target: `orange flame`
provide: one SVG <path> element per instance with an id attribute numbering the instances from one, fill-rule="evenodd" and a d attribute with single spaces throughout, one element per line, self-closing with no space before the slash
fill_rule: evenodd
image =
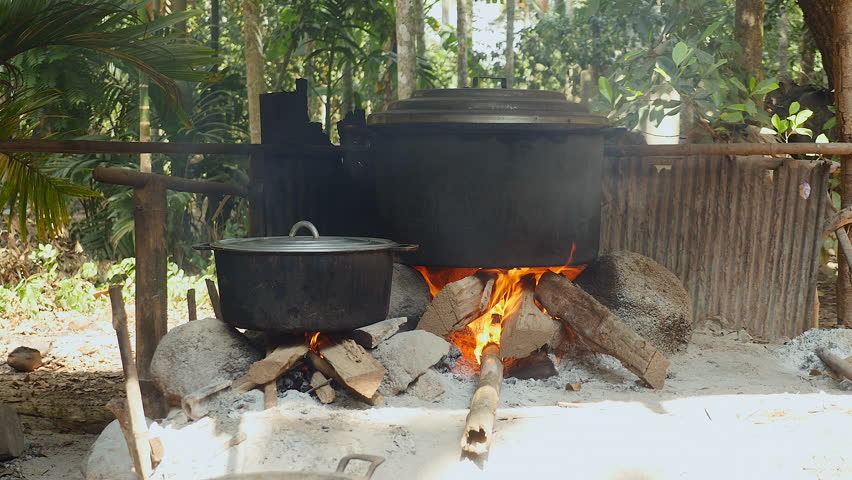
<path id="1" fill-rule="evenodd" d="M 309 333 L 309 332 L 304 334 L 308 341 L 309 350 L 314 353 L 318 355 L 322 356 L 319 351 L 320 346 L 324 342 L 320 338 L 321 332 Z"/>
<path id="2" fill-rule="evenodd" d="M 482 271 L 496 274 L 493 292 L 486 312 L 462 329 L 451 334 L 450 338 L 460 349 L 465 358 L 474 359 L 479 364 L 482 351 L 487 344 L 492 343 L 499 345 L 501 340 L 503 320 L 519 309 L 521 303 L 524 286 L 523 277 L 531 276 L 527 279 L 535 285 L 543 274 L 549 271 L 563 275 L 573 281 L 582 271 L 584 266 L 570 266 L 571 257 L 567 264 L 559 267 L 535 267 L 504 269 L 483 269 Z M 433 297 L 448 284 L 476 273 L 480 269 L 462 268 L 439 268 L 413 267 L 421 273 L 429 286 Z"/>

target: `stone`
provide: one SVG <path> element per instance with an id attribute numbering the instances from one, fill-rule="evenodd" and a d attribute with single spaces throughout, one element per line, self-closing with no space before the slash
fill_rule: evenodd
<path id="1" fill-rule="evenodd" d="M 359 328 L 353 331 L 350 337 L 357 343 L 363 347 L 368 349 L 372 349 L 398 332 L 401 326 L 405 325 L 408 320 L 406 317 L 399 317 L 397 318 L 392 318 L 364 327 Z"/>
<path id="2" fill-rule="evenodd" d="M 398 333 L 378 346 L 372 353 L 375 358 L 385 366 L 387 373 L 379 389 L 383 395 L 394 395 L 406 390 L 411 383 L 440 361 L 449 352 L 450 344 L 442 338 L 422 330 L 413 330 L 413 331 Z"/>
<path id="3" fill-rule="evenodd" d="M 839 383 L 838 388 L 843 391 L 852 391 L 852 380 L 846 379 L 845 379 Z"/>
<path id="4" fill-rule="evenodd" d="M 603 255 L 589 265 L 574 282 L 598 300 L 641 336 L 665 353 L 673 353 L 684 349 L 691 339 L 693 327 L 690 299 L 680 280 L 671 272 L 651 258 L 636 253 L 621 251 Z"/>
<path id="5" fill-rule="evenodd" d="M 151 377 L 170 402 L 179 404 L 182 397 L 214 383 L 225 380 L 233 380 L 245 374 L 254 362 L 260 360 L 261 356 L 244 336 L 230 326 L 215 318 L 209 318 L 192 321 L 178 326 L 168 332 L 162 339 L 153 356 L 151 364 Z"/>
<path id="6" fill-rule="evenodd" d="M 406 317 L 408 322 L 403 329 L 408 330 L 414 329 L 431 301 L 431 296 L 428 284 L 421 274 L 413 268 L 400 264 L 394 264 L 392 280 L 388 318 Z"/>
<path id="7" fill-rule="evenodd" d="M 25 447 L 23 431 L 22 425 L 15 409 L 7 405 L 0 405 L 0 461 L 10 460 L 21 455 Z"/>
<path id="8" fill-rule="evenodd" d="M 442 376 L 436 371 L 430 368 L 414 382 L 408 388 L 407 392 L 420 399 L 426 401 L 436 401 L 444 394 L 446 390 L 443 383 Z"/>
<path id="9" fill-rule="evenodd" d="M 81 467 L 85 480 L 138 480 L 127 445 L 126 440 L 120 428 L 118 420 L 114 420 L 103 430 L 90 449 Z M 149 427 L 153 422 L 146 418 Z"/>
<path id="10" fill-rule="evenodd" d="M 737 333 L 737 340 L 742 343 L 751 343 L 753 339 L 753 337 L 743 328 L 744 329 L 740 329 Z"/>
<path id="11" fill-rule="evenodd" d="M 21 346 L 14 349 L 9 355 L 7 360 L 7 364 L 19 372 L 31 372 L 42 365 L 42 356 L 39 350 L 25 346 Z"/>

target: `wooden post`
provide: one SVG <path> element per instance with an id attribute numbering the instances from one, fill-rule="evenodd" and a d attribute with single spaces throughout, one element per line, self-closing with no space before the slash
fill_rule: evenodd
<path id="1" fill-rule="evenodd" d="M 838 141 L 845 142 L 852 140 L 852 0 L 834 0 L 833 37 L 836 43 L 833 51 L 834 57 L 831 62 L 833 66 L 837 123 Z M 849 267 L 843 253 L 838 253 L 837 305 L 838 325 L 852 326 L 852 287 L 849 280 Z M 852 206 L 852 156 L 844 156 L 841 161 L 841 204 L 843 208 Z"/>
<path id="2" fill-rule="evenodd" d="M 194 288 L 192 289 L 188 289 L 187 294 L 188 321 L 192 321 L 197 319 L 196 297 L 195 294 L 196 292 Z"/>
<path id="3" fill-rule="evenodd" d="M 125 386 L 127 398 L 126 409 L 118 408 L 113 403 L 115 413 L 124 431 L 137 476 L 143 480 L 149 478 L 152 472 L 151 455 L 147 426 L 136 366 L 133 361 L 133 353 L 131 345 L 122 293 L 122 286 L 114 285 L 109 287 L 109 293 L 112 310 L 113 326 L 116 332 L 125 379 Z M 127 416 L 122 415 L 123 410 L 127 412 Z"/>
<path id="4" fill-rule="evenodd" d="M 136 269 L 136 366 L 138 370 L 143 399 L 146 409 L 153 418 L 159 418 L 165 414 L 165 406 L 162 395 L 150 379 L 150 365 L 155 349 L 167 330 L 167 255 L 165 246 L 167 214 L 166 189 L 165 183 L 159 178 L 153 177 L 141 187 L 135 187 L 133 193 L 134 207 Z"/>
<path id="5" fill-rule="evenodd" d="M 211 305 L 214 311 L 214 315 L 218 320 L 223 320 L 221 309 L 221 305 L 216 283 L 209 279 L 205 280 Z"/>

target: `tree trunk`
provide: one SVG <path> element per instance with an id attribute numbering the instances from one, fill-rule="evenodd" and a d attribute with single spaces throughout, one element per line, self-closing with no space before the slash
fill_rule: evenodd
<path id="1" fill-rule="evenodd" d="M 574 0 L 566 0 L 565 3 L 565 14 L 568 19 L 573 19 L 574 13 Z"/>
<path id="2" fill-rule="evenodd" d="M 515 9 L 515 0 L 506 0 L 506 38 L 505 61 L 505 70 L 504 75 L 507 80 L 507 88 L 513 88 L 514 72 L 514 31 Z"/>
<path id="3" fill-rule="evenodd" d="M 210 3 L 211 12 L 209 21 L 210 25 L 211 48 L 215 53 L 218 58 L 220 46 L 220 0 L 211 0 Z M 217 72 L 219 68 L 218 63 L 213 66 L 213 71 Z"/>
<path id="4" fill-rule="evenodd" d="M 424 6 L 424 0 L 414 0 L 414 17 L 416 32 L 416 54 L 418 58 L 415 61 L 415 75 L 416 73 L 416 63 L 422 58 L 426 57 L 425 17 Z M 418 88 L 426 88 L 425 80 L 418 78 L 417 85 Z"/>
<path id="5" fill-rule="evenodd" d="M 802 85 L 814 83 L 812 80 L 815 68 L 815 55 L 817 48 L 813 35 L 807 28 L 801 35 L 799 46 L 800 58 L 800 72 L 797 84 Z M 830 83 L 834 83 L 832 79 Z"/>
<path id="6" fill-rule="evenodd" d="M 838 142 L 852 142 L 852 0 L 836 0 L 834 4 L 833 28 L 836 41 L 834 51 L 833 63 Z M 837 284 L 837 301 L 838 325 L 852 326 L 852 291 L 849 280 L 847 261 L 843 258 L 838 258 L 839 266 Z M 852 205 L 852 156 L 844 156 L 841 161 L 841 204 L 844 209 Z"/>
<path id="7" fill-rule="evenodd" d="M 778 76 L 779 80 L 787 82 L 791 81 L 789 62 L 789 32 L 790 28 L 787 7 L 785 3 L 780 4 L 780 12 L 778 24 L 778 57 L 779 65 Z"/>
<path id="8" fill-rule="evenodd" d="M 416 73 L 415 34 L 416 28 L 414 16 L 414 2 L 419 0 L 395 0 L 396 12 L 397 65 L 397 99 L 408 99 L 412 94 L 416 85 Z"/>
<path id="9" fill-rule="evenodd" d="M 324 123 L 325 125 L 326 135 L 331 139 L 332 133 L 332 116 L 333 112 L 332 97 L 333 78 L 334 66 L 334 55 L 335 43 L 333 40 L 329 51 L 328 68 L 326 79 L 326 98 L 324 103 L 325 107 Z"/>
<path id="10" fill-rule="evenodd" d="M 187 0 L 172 0 L 171 5 L 171 12 L 173 13 L 182 12 L 186 11 L 187 4 Z M 185 20 L 176 24 L 175 27 L 177 31 L 183 34 L 187 34 L 187 26 Z"/>
<path id="11" fill-rule="evenodd" d="M 468 45 L 467 4 L 470 0 L 457 0 L 457 25 L 456 32 L 458 48 L 457 49 L 457 88 L 463 88 L 468 86 L 468 75 L 467 52 Z"/>
<path id="12" fill-rule="evenodd" d="M 151 137 L 150 110 L 149 86 L 144 76 L 144 74 L 140 73 L 139 94 L 139 142 L 151 142 Z M 144 153 L 140 155 L 140 162 L 139 169 L 141 172 L 152 173 L 152 158 L 150 153 Z"/>
<path id="13" fill-rule="evenodd" d="M 823 65 L 831 88 L 832 87 L 835 80 L 834 68 L 832 64 L 834 43 L 833 28 L 833 15 L 834 3 L 838 0 L 799 0 L 798 4 L 802 10 L 805 22 L 816 44 L 822 55 Z"/>
<path id="14" fill-rule="evenodd" d="M 441 0 L 441 23 L 445 25 L 449 25 L 449 0 Z"/>
<path id="15" fill-rule="evenodd" d="M 736 6 L 734 38 L 742 48 L 741 64 L 746 72 L 758 79 L 763 78 L 762 60 L 763 38 L 764 8 L 764 0 L 737 0 Z"/>
<path id="16" fill-rule="evenodd" d="M 354 102 L 354 75 L 352 61 L 346 60 L 343 65 L 342 82 L 341 109 L 341 114 L 345 116 L 349 112 L 353 111 L 355 107 Z"/>
<path id="17" fill-rule="evenodd" d="M 241 5 L 243 13 L 243 22 L 245 45 L 246 79 L 248 102 L 248 109 L 251 143 L 261 143 L 259 96 L 264 90 L 264 60 L 262 52 L 260 24 L 260 8 L 258 0 L 242 0 Z"/>

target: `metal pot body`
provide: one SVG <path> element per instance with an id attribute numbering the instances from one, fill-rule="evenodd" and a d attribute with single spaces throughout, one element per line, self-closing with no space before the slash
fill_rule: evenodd
<path id="1" fill-rule="evenodd" d="M 500 268 L 546 266 L 588 263 L 598 255 L 600 222 L 600 205 L 604 128 L 543 128 L 539 125 L 454 124 L 410 125 L 369 125 L 364 135 L 354 139 L 358 145 L 345 154 L 354 164 L 368 169 L 375 183 L 376 203 L 387 237 L 420 245 L 420 250 L 400 257 L 405 264 L 428 266 Z"/>
<path id="2" fill-rule="evenodd" d="M 284 254 L 215 250 L 215 257 L 223 320 L 236 327 L 269 332 L 290 333 L 319 332 L 345 332 L 383 320 L 387 316 L 393 267 L 393 253 L 389 250 L 336 253 Z"/>

